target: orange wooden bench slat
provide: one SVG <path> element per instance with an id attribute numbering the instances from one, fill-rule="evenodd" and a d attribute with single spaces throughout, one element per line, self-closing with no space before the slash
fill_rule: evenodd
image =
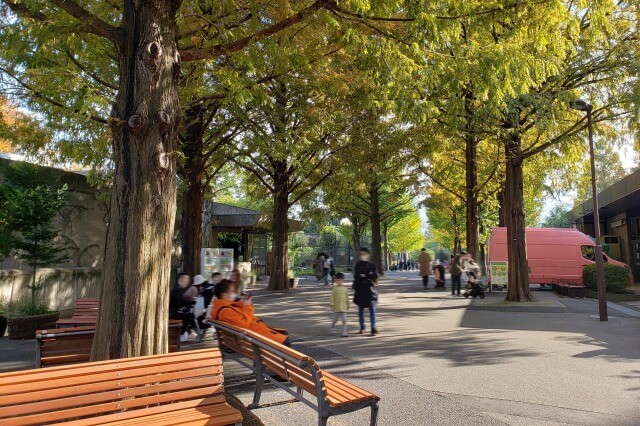
<path id="1" fill-rule="evenodd" d="M 156 384 L 144 383 L 136 387 L 104 387 L 97 392 L 65 398 L 57 398 L 43 401 L 27 403 L 5 407 L 2 416 L 13 416 L 58 411 L 84 405 L 91 404 L 95 414 L 95 404 L 112 402 L 127 398 L 137 397 L 131 400 L 137 404 L 141 404 L 141 397 L 158 393 L 158 397 L 162 393 L 184 391 L 195 389 L 217 388 L 222 385 L 222 379 L 220 375 L 216 375 L 186 380 L 175 380 L 168 382 L 163 382 L 160 378 L 156 379 L 161 383 Z"/>
<path id="2" fill-rule="evenodd" d="M 213 405 L 201 406 L 169 413 L 165 413 L 147 417 L 123 421 L 117 421 L 109 424 L 120 426 L 135 426 L 147 424 L 153 426 L 160 424 L 165 425 L 223 425 L 231 423 L 241 422 L 242 419 L 237 410 L 225 404 L 217 404 Z"/>
<path id="3" fill-rule="evenodd" d="M 196 355 L 200 355 L 199 358 L 205 358 L 210 361 L 209 365 L 222 363 L 221 355 L 218 349 L 214 348 L 168 354 L 145 356 L 95 362 L 88 366 L 82 364 L 78 365 L 56 367 L 44 370 L 29 370 L 27 374 L 23 371 L 4 373 L 0 373 L 3 380 L 3 384 L 7 385 L 12 384 L 25 384 L 36 383 L 40 386 L 44 385 L 47 378 L 57 376 L 59 372 L 61 377 L 64 381 L 68 377 L 81 377 L 86 374 L 98 371 L 106 373 L 112 372 L 114 367 L 118 367 L 121 370 L 133 370 L 137 368 L 147 368 L 151 365 L 163 366 L 164 365 L 172 365 L 177 362 L 191 361 Z M 0 388 L 0 396 L 8 394 L 6 385 Z M 0 398 L 0 404 L 3 402 Z"/>
<path id="4" fill-rule="evenodd" d="M 220 352 L 216 348 L 186 352 L 106 361 L 83 364 L 73 369 L 66 367 L 54 367 L 47 370 L 33 370 L 0 374 L 0 381 L 3 385 L 0 391 L 0 424 L 13 426 L 56 423 L 60 422 L 79 425 L 108 424 L 114 423 L 167 425 L 174 424 L 236 424 L 242 422 L 242 416 L 238 411 L 227 405 L 223 394 L 224 383 Z"/>
<path id="5" fill-rule="evenodd" d="M 199 397 L 209 391 L 212 393 L 223 389 L 219 387 L 214 387 L 194 389 L 151 396 L 143 396 L 135 399 L 117 400 L 107 403 L 83 406 L 54 412 L 48 412 L 36 414 L 15 418 L 21 420 L 15 426 L 48 423 L 55 421 L 63 421 L 67 419 L 72 419 L 80 417 L 95 417 L 96 415 L 109 414 L 121 410 L 145 408 L 149 404 L 164 404 L 181 400 Z"/>
<path id="6" fill-rule="evenodd" d="M 42 401 L 53 398 L 63 398 L 100 391 L 107 386 L 124 388 L 138 386 L 148 383 L 149 380 L 145 374 L 140 376 L 127 378 L 123 379 L 119 377 L 108 382 L 89 383 L 80 385 L 43 390 L 35 390 L 27 394 L 32 401 Z M 195 377 L 203 375 L 215 375 L 222 374 L 222 365 L 193 369 L 192 374 Z M 25 399 L 22 394 L 4 396 L 2 403 L 7 406 L 15 404 L 23 403 Z M 163 375 L 163 379 L 167 381 L 183 379 L 185 375 L 183 371 L 179 370 L 180 371 L 168 372 Z"/>
<path id="7" fill-rule="evenodd" d="M 67 374 L 45 376 L 36 381 L 30 381 L 12 385 L 10 388 L 4 386 L 0 390 L 0 395 L 5 395 L 18 393 L 24 395 L 35 387 L 42 389 L 55 389 L 62 386 L 74 386 L 94 382 L 110 381 L 116 378 L 122 379 L 132 377 L 150 376 L 156 374 L 160 374 L 166 371 L 186 371 L 185 375 L 188 375 L 188 370 L 204 367 L 215 362 L 215 360 L 200 359 L 196 360 L 182 360 L 180 365 L 156 365 L 152 364 L 135 368 L 123 368 L 116 365 L 111 368 L 97 370 L 95 371 L 87 370 L 82 374 L 77 375 Z M 50 371 L 54 369 L 65 368 L 66 367 L 54 367 L 44 370 L 35 370 L 38 371 Z M 90 364 L 79 364 L 75 366 L 79 371 L 81 366 Z M 4 405 L 4 401 L 0 400 L 0 407 Z"/>
<path id="8" fill-rule="evenodd" d="M 185 410 L 200 407 L 223 404 L 225 401 L 224 395 L 214 395 L 216 396 L 198 398 L 187 401 L 178 402 L 168 405 L 160 405 L 147 408 L 143 413 L 139 410 L 126 411 L 88 419 L 82 419 L 65 422 L 65 426 L 90 426 L 108 424 L 110 425 L 118 421 L 126 421 L 134 419 L 139 419 L 148 416 L 153 416 L 175 411 L 179 412 Z"/>

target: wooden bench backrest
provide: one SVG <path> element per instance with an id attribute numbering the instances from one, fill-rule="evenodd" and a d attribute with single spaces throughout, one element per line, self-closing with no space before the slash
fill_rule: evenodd
<path id="1" fill-rule="evenodd" d="M 98 313 L 99 305 L 98 299 L 92 299 L 85 298 L 77 300 L 75 305 L 72 317 L 83 317 L 90 316 L 97 317 Z"/>
<path id="2" fill-rule="evenodd" d="M 170 405 L 196 407 L 217 398 L 224 402 L 222 358 L 219 350 L 215 348 L 160 355 L 88 363 L 74 366 L 66 366 L 7 373 L 0 373 L 0 425 L 14 426 L 74 421 L 73 424 L 96 424 L 92 417 L 106 415 L 100 422 L 107 423 L 134 416 L 137 409 Z"/>
<path id="3" fill-rule="evenodd" d="M 93 339 L 95 332 L 95 326 L 66 328 L 47 330 L 37 330 L 36 337 L 39 359 L 36 359 L 36 367 L 47 367 L 74 364 L 88 362 L 90 358 Z M 180 320 L 170 320 L 168 335 L 169 343 L 169 352 L 178 352 L 180 349 L 180 343 L 179 339 L 182 325 Z"/>
<path id="4" fill-rule="evenodd" d="M 308 392 L 317 395 L 318 389 L 316 386 L 316 380 L 312 371 L 313 369 L 319 380 L 323 395 L 326 399 L 326 392 L 322 378 L 322 371 L 314 359 L 302 353 L 249 330 L 245 330 L 245 335 L 249 338 L 258 343 L 258 348 L 263 367 L 274 372 Z M 281 355 L 286 354 L 288 357 Z"/>
<path id="5" fill-rule="evenodd" d="M 221 321 L 213 320 L 219 343 L 253 360 L 255 359 L 254 346 L 257 347 L 263 368 L 267 369 L 288 380 L 305 390 L 315 395 L 318 393 L 315 380 L 311 372 L 313 368 L 320 380 L 320 385 L 326 399 L 326 392 L 322 378 L 322 372 L 317 363 L 310 357 L 249 330 L 240 328 Z M 282 356 L 279 352 L 289 355 L 289 359 Z M 300 363 L 304 363 L 305 368 L 299 367 Z"/>
<path id="6" fill-rule="evenodd" d="M 210 321 L 214 323 L 223 324 L 228 328 L 236 332 L 237 334 L 231 332 L 222 327 L 216 327 L 215 329 L 219 345 L 221 349 L 228 348 L 252 360 L 254 359 L 254 354 L 252 344 L 236 334 L 243 335 L 244 329 L 243 329 L 218 321 Z"/>

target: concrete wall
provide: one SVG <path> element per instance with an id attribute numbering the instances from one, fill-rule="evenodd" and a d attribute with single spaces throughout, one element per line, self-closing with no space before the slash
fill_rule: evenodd
<path id="1" fill-rule="evenodd" d="M 69 262 L 54 266 L 64 268 L 96 268 L 102 266 L 106 238 L 108 193 L 92 186 L 85 175 L 47 167 L 39 167 L 41 169 L 46 170 L 59 185 L 68 184 L 67 202 L 53 222 L 54 227 L 59 233 L 59 242 L 68 247 L 67 254 Z M 14 256 L 0 259 L 0 270 L 19 269 L 29 270 L 29 265 L 24 265 L 22 261 Z M 4 182 L 4 174 L 7 167 L 21 167 L 22 163 L 4 159 L 0 159 L 0 183 Z M 33 165 L 26 165 L 23 167 L 37 167 Z"/>
<path id="2" fill-rule="evenodd" d="M 100 276 L 101 270 L 97 268 L 46 269 L 44 268 L 37 271 L 36 280 L 44 280 L 44 288 L 37 292 L 37 299 L 46 304 L 49 308 L 62 311 L 63 315 L 70 314 L 77 298 L 97 298 L 99 294 Z M 32 282 L 32 272 L 25 270 L 0 270 L 0 301 L 3 305 L 12 304 L 24 297 L 30 297 L 30 286 Z"/>

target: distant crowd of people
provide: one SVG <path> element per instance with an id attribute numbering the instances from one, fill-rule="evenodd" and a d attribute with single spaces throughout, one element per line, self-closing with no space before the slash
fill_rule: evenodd
<path id="1" fill-rule="evenodd" d="M 251 293 L 245 293 L 243 281 L 239 270 L 235 269 L 230 272 L 228 277 L 224 278 L 220 273 L 213 273 L 208 280 L 201 275 L 196 275 L 191 283 L 190 275 L 183 273 L 178 274 L 176 285 L 172 288 L 170 296 L 169 313 L 170 319 L 182 320 L 181 341 L 183 342 L 189 339 L 199 340 L 204 332 L 210 327 L 208 320 L 214 319 L 226 322 L 236 326 L 249 329 L 284 344 L 288 344 L 288 338 L 285 331 L 275 331 L 254 316 L 254 311 Z"/>
<path id="2" fill-rule="evenodd" d="M 430 275 L 433 273 L 435 282 L 435 288 L 445 289 L 445 272 L 449 271 L 452 283 L 451 293 L 455 296 L 461 296 L 462 281 L 464 280 L 468 286 L 480 281 L 481 269 L 470 254 L 463 250 L 458 254 L 451 254 L 448 261 L 437 259 L 432 263 L 431 257 L 424 247 L 418 257 L 419 273 L 422 278 L 424 290 L 428 289 Z"/>
<path id="3" fill-rule="evenodd" d="M 234 269 L 226 279 L 219 273 L 214 273 L 207 279 L 201 275 L 196 275 L 191 283 L 190 276 L 183 273 L 178 275 L 177 282 L 171 291 L 170 304 L 170 318 L 182 320 L 183 324 L 181 336 L 182 341 L 192 338 L 197 339 L 210 325 L 207 320 L 219 320 L 241 328 L 246 328 L 287 346 L 291 345 L 287 329 L 272 328 L 255 316 L 252 294 L 244 291 L 243 281 L 239 270 Z M 368 311 L 369 327 L 369 334 L 373 336 L 377 335 L 376 308 L 379 300 L 378 287 L 378 271 L 375 263 L 370 260 L 370 251 L 364 247 L 359 250 L 358 260 L 353 267 L 352 298 L 345 282 L 345 275 L 341 272 L 336 272 L 335 263 L 332 257 L 325 253 L 318 253 L 317 263 L 322 280 L 327 287 L 332 282 L 330 305 L 333 315 L 331 321 L 330 332 L 337 333 L 337 324 L 341 322 L 340 337 L 348 337 L 347 320 L 351 302 L 357 306 L 359 327 L 358 334 L 366 334 L 366 315 Z M 434 274 L 435 288 L 445 289 L 445 273 L 450 272 L 452 284 L 451 291 L 453 296 L 460 296 L 463 281 L 472 286 L 480 280 L 480 268 L 471 255 L 463 251 L 458 254 L 452 254 L 448 260 L 433 259 L 423 247 L 416 263 L 425 290 L 429 289 L 429 277 Z M 410 259 L 402 263 L 403 270 L 411 270 L 415 265 Z"/>

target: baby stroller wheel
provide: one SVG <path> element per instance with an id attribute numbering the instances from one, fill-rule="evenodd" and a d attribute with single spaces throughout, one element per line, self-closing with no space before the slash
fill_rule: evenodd
<path id="1" fill-rule="evenodd" d="M 480 293 L 479 296 L 482 300 L 483 299 L 485 298 L 485 294 L 484 293 Z"/>
<path id="2" fill-rule="evenodd" d="M 469 293 L 467 292 L 465 292 L 464 295 L 465 298 L 468 298 L 469 297 Z"/>

